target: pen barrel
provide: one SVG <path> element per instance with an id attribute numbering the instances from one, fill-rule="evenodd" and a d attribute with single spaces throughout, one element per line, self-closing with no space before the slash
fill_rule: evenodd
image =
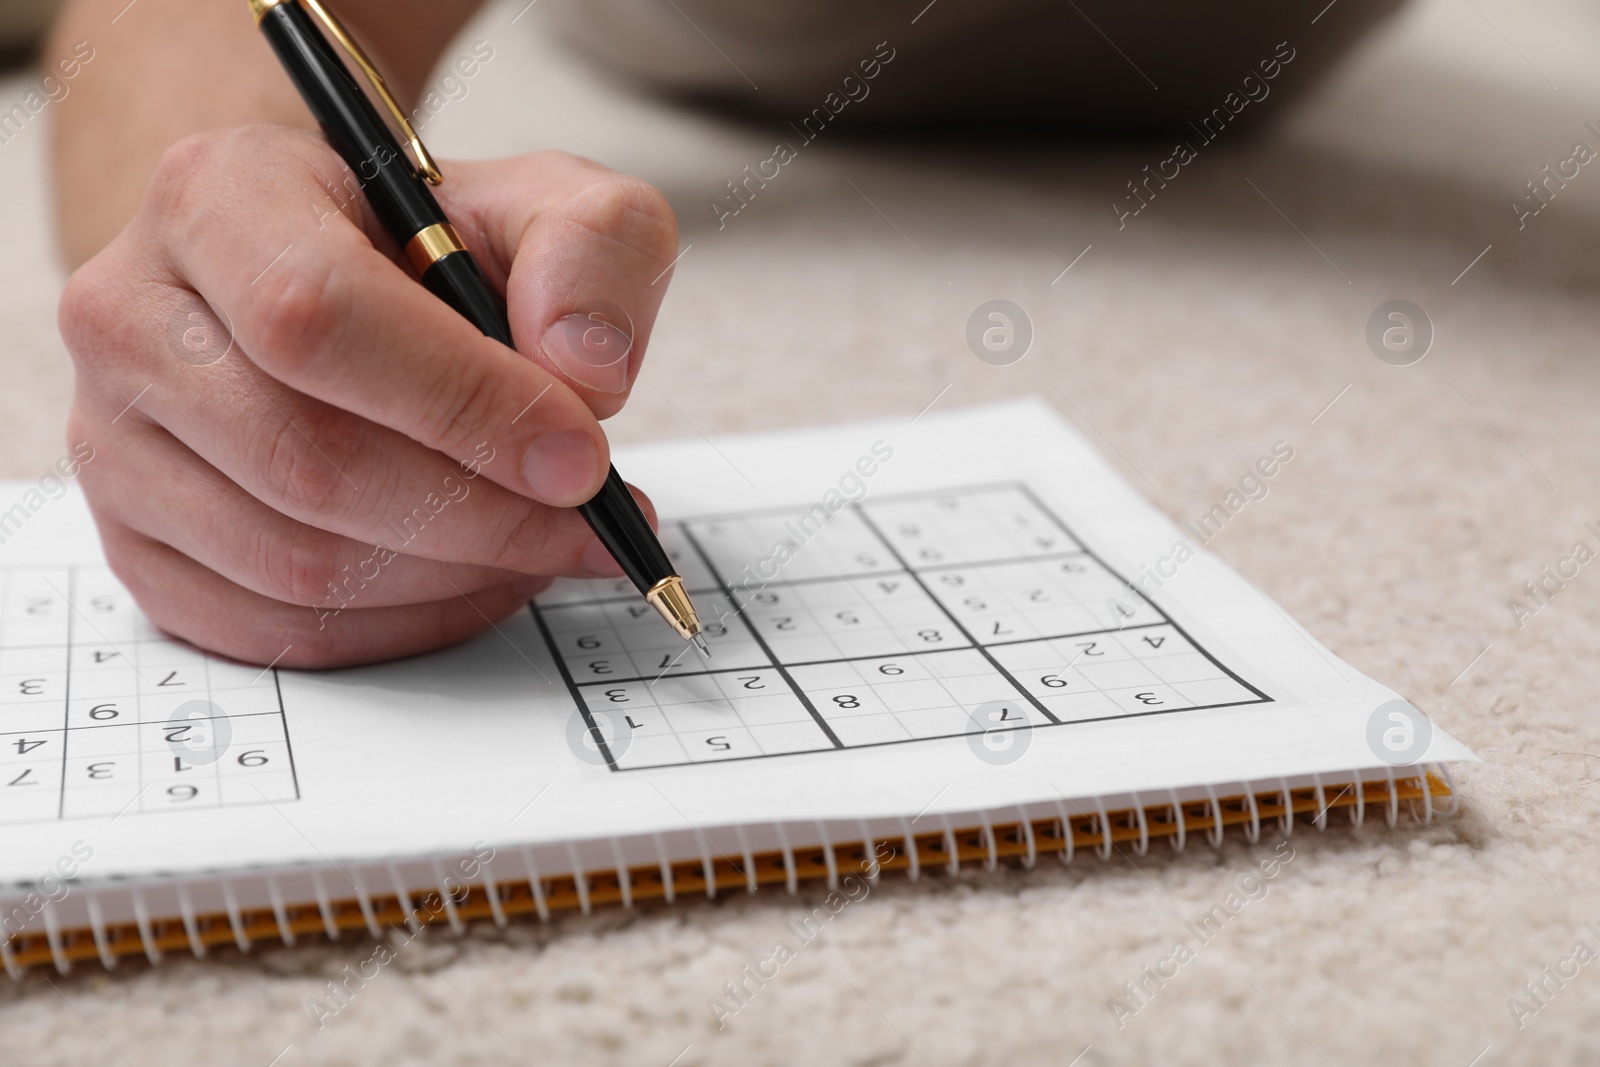
<path id="1" fill-rule="evenodd" d="M 656 537 L 643 512 L 614 467 L 610 468 L 603 487 L 592 499 L 577 509 L 640 593 L 648 593 L 660 581 L 676 572 Z M 504 300 L 487 282 L 472 255 L 464 251 L 445 256 L 433 263 L 421 277 L 424 285 L 489 336 L 513 347 Z"/>
<path id="2" fill-rule="evenodd" d="M 647 593 L 658 581 L 675 573 L 669 558 L 651 530 L 640 507 L 613 466 L 601 491 L 592 499 L 578 508 L 598 538 L 623 569 L 625 574 L 641 593 Z"/>
<path id="3" fill-rule="evenodd" d="M 421 279 L 425 287 L 490 337 L 509 347 L 514 348 L 504 299 L 487 280 L 474 258 L 466 251 L 458 251 L 436 260 L 422 275 Z"/>
<path id="4" fill-rule="evenodd" d="M 411 260 L 425 286 L 487 335 L 514 349 L 504 297 L 490 284 L 469 252 L 461 248 L 445 214 L 379 113 L 320 29 L 299 3 L 275 3 L 259 17 L 262 30 L 330 144 L 351 169 L 385 230 L 398 237 L 410 257 L 411 244 L 430 230 L 450 238 L 427 246 L 420 259 Z M 675 570 L 627 486 L 613 467 L 597 495 L 577 509 L 641 593 L 647 593 Z"/>
<path id="5" fill-rule="evenodd" d="M 330 144 L 351 169 L 387 232 L 410 234 L 449 221 L 429 190 L 416 176 L 416 169 L 339 55 L 299 3 L 278 3 L 262 14 L 260 27 Z"/>

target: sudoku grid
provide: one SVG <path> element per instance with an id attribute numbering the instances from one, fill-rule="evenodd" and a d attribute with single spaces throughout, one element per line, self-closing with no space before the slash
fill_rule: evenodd
<path id="1" fill-rule="evenodd" d="M 116 578 L 103 566 L 0 568 L 0 823 L 36 822 L 296 800 L 299 795 L 276 672 L 226 661 L 160 634 L 145 618 Z"/>
<path id="2" fill-rule="evenodd" d="M 1271 701 L 1270 697 L 1228 669 L 1090 550 L 1023 484 L 1007 484 L 865 499 L 832 513 L 791 508 L 663 523 L 660 536 L 697 606 L 713 656 L 708 661 L 689 651 L 626 580 L 558 581 L 536 599 L 533 613 L 599 752 L 613 771 L 767 757 Z"/>

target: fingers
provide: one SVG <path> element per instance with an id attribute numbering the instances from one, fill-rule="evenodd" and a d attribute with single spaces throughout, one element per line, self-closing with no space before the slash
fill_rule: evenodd
<path id="1" fill-rule="evenodd" d="M 141 397 L 135 410 L 171 433 L 201 459 L 272 510 L 300 523 L 359 542 L 430 560 L 450 561 L 520 572 L 588 577 L 612 574 L 596 539 L 575 510 L 547 506 L 508 490 L 477 474 L 505 463 L 487 442 L 465 466 L 390 430 L 288 389 L 242 359 L 171 381 Z"/>
<path id="2" fill-rule="evenodd" d="M 181 326 L 207 306 L 191 293 L 150 285 L 133 300 L 105 296 L 112 283 L 97 278 L 115 260 L 98 260 L 75 275 L 63 300 L 63 327 L 79 367 L 77 408 L 84 416 L 85 431 L 109 460 L 96 473 L 128 481 L 130 511 L 151 506 L 152 497 L 138 497 L 134 486 L 158 487 L 177 476 L 163 467 L 125 461 L 120 435 L 135 425 L 160 426 L 253 497 L 292 520 L 373 546 L 382 545 L 407 555 L 514 570 L 526 574 L 611 576 L 617 572 L 576 511 L 544 505 L 495 484 L 477 473 L 507 463 L 486 441 L 464 466 L 397 433 L 290 390 L 232 351 L 221 340 L 201 352 L 214 361 L 195 367 L 164 352 L 152 356 L 148 343 L 174 318 Z M 72 305 L 83 305 L 94 314 L 80 314 Z"/>
<path id="3" fill-rule="evenodd" d="M 253 661 L 320 667 L 400 655 L 460 640 L 521 603 L 528 574 L 615 575 L 618 570 L 570 507 L 589 499 L 606 478 L 610 451 L 596 418 L 616 411 L 633 381 L 676 253 L 676 226 L 658 192 L 587 162 L 554 154 L 452 168 L 442 200 L 492 278 L 510 288 L 510 315 L 521 353 L 488 339 L 417 283 L 378 224 L 354 177 L 318 137 L 262 127 L 201 135 L 168 153 L 137 216 L 114 245 L 72 276 L 60 305 L 62 331 L 79 372 L 73 432 L 95 444 L 100 458 L 84 479 L 114 567 L 157 624 L 198 644 Z"/>
<path id="4" fill-rule="evenodd" d="M 263 596 L 230 582 L 181 553 L 96 514 L 111 569 L 129 589 L 154 624 L 174 636 L 246 663 L 296 668 L 340 667 L 400 657 L 455 644 L 491 627 L 524 606 L 525 600 L 518 591 L 502 586 L 422 604 L 359 609 L 319 615 Z"/>
<path id="5" fill-rule="evenodd" d="M 648 184 L 562 153 L 538 153 L 506 160 L 449 163 L 438 197 L 467 243 L 506 292 L 511 325 L 518 350 L 569 384 L 602 419 L 619 410 L 637 374 L 678 250 L 677 225 L 665 198 Z"/>
<path id="6" fill-rule="evenodd" d="M 592 497 L 606 477 L 610 451 L 595 418 L 576 394 L 544 369 L 480 334 L 471 324 L 424 290 L 342 215 L 319 221 L 303 206 L 306 195 L 323 193 L 315 166 L 289 167 L 278 185 L 253 190 L 248 204 L 242 204 L 229 170 L 251 171 L 256 145 L 227 136 L 209 151 L 226 156 L 227 168 L 213 161 L 189 181 L 193 198 L 231 203 L 234 209 L 197 212 L 152 234 L 176 273 L 212 305 L 228 314 L 240 351 L 272 377 L 296 390 L 391 429 L 461 462 L 487 441 L 504 459 L 483 472 L 504 487 L 552 505 L 571 507 Z M 280 154 L 273 166 L 286 170 Z"/>
<path id="7" fill-rule="evenodd" d="M 521 585 L 530 596 L 541 580 L 493 566 L 434 562 L 390 547 L 399 540 L 391 529 L 384 542 L 354 540 L 296 521 L 255 499 L 160 428 L 124 420 L 119 426 L 128 428 L 98 449 L 100 468 L 82 471 L 85 484 L 94 491 L 98 509 L 141 535 L 175 549 L 237 585 L 279 601 L 326 611 L 423 603 L 500 586 Z"/>

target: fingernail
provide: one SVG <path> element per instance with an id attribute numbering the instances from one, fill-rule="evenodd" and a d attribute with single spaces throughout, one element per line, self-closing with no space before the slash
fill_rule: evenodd
<path id="1" fill-rule="evenodd" d="M 600 541 L 596 538 L 588 546 L 581 557 L 580 564 L 584 570 L 597 577 L 613 578 L 622 576 L 624 571 Z"/>
<path id="2" fill-rule="evenodd" d="M 595 316 L 572 314 L 559 319 L 548 328 L 541 340 L 541 347 L 553 364 L 566 376 L 578 383 L 598 392 L 619 393 L 626 388 L 632 340 L 624 331 Z"/>
<path id="3" fill-rule="evenodd" d="M 589 435 L 579 430 L 564 430 L 545 434 L 535 439 L 525 453 L 522 469 L 524 478 L 530 492 L 537 499 L 555 506 L 571 507 L 583 503 L 592 496 L 601 480 L 601 472 L 597 448 Z"/>

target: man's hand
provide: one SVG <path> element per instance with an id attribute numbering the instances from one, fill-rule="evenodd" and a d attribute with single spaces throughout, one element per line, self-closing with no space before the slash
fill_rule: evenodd
<path id="1" fill-rule="evenodd" d="M 157 626 L 204 647 L 248 661 L 301 667 L 347 664 L 419 652 L 460 640 L 512 612 L 547 575 L 615 575 L 616 567 L 571 506 L 589 499 L 605 478 L 610 452 L 597 420 L 618 411 L 634 378 L 677 250 L 676 226 L 664 199 L 653 188 L 573 157 L 547 152 L 504 161 L 445 164 L 440 201 L 493 283 L 505 287 L 517 352 L 492 341 L 419 285 L 357 191 L 356 178 L 317 135 L 301 130 L 256 125 L 190 137 L 166 151 L 128 228 L 72 276 L 60 305 L 60 324 L 78 372 L 70 435 L 96 449 L 81 475 L 113 568 Z"/>

